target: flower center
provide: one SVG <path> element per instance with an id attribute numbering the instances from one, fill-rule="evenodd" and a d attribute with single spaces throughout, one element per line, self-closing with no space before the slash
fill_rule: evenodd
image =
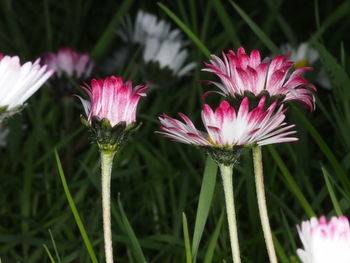
<path id="1" fill-rule="evenodd" d="M 294 64 L 294 68 L 297 69 L 305 67 L 309 64 L 308 63 L 306 60 L 301 60 L 299 61 L 298 61 Z"/>

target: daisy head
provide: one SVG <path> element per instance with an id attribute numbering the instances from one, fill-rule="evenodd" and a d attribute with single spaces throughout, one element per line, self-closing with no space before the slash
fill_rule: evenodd
<path id="1" fill-rule="evenodd" d="M 210 63 L 205 63 L 206 68 L 202 69 L 219 77 L 220 82 L 208 81 L 219 88 L 219 93 L 225 96 L 229 96 L 234 98 L 249 95 L 258 96 L 262 94 L 266 94 L 274 99 L 278 99 L 283 102 L 290 101 L 297 101 L 311 110 L 315 109 L 313 91 L 317 90 L 314 86 L 301 76 L 305 72 L 312 69 L 309 67 L 302 67 L 293 71 L 293 62 L 289 60 L 286 55 L 280 55 L 270 59 L 269 58 L 262 60 L 259 50 L 254 50 L 248 55 L 242 46 L 236 53 L 232 50 L 222 54 L 222 59 L 212 54 Z"/>
<path id="2" fill-rule="evenodd" d="M 124 82 L 122 78 L 120 77 L 111 76 L 104 79 L 92 79 L 91 84 L 82 87 L 88 94 L 91 100 L 86 100 L 79 97 L 83 105 L 87 118 L 88 119 L 83 119 L 84 124 L 91 128 L 96 137 L 99 146 L 101 150 L 110 151 L 114 151 L 116 148 L 124 143 L 131 132 L 137 129 L 136 120 L 136 110 L 140 98 L 146 96 L 145 92 L 149 85 L 139 85 L 133 88 L 131 81 Z"/>
<path id="3" fill-rule="evenodd" d="M 59 78 L 66 76 L 73 78 L 80 79 L 88 79 L 91 75 L 92 71 L 94 67 L 94 63 L 88 53 L 80 53 L 68 47 L 62 47 L 56 52 L 49 52 L 44 55 L 43 62 L 47 64 L 48 68 L 55 71 L 55 76 Z"/>
<path id="4" fill-rule="evenodd" d="M 217 109 L 213 110 L 209 105 L 205 104 L 202 111 L 202 120 L 206 131 L 201 131 L 196 128 L 193 123 L 186 115 L 179 113 L 183 121 L 176 120 L 165 114 L 159 117 L 162 131 L 158 132 L 169 138 L 179 142 L 195 145 L 204 148 L 218 163 L 229 164 L 235 163 L 241 148 L 258 145 L 260 146 L 270 144 L 297 141 L 296 137 L 289 137 L 296 132 L 291 130 L 295 125 L 287 125 L 284 121 L 285 117 L 282 105 L 277 108 L 277 101 L 273 103 L 265 110 L 265 97 L 262 97 L 256 107 L 250 108 L 248 98 L 244 98 L 238 108 L 235 108 L 226 101 L 222 101 L 220 105 Z"/>

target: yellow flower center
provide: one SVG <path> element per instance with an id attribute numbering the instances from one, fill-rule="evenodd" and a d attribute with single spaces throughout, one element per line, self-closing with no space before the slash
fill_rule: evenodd
<path id="1" fill-rule="evenodd" d="M 294 64 L 294 68 L 297 69 L 305 67 L 309 64 L 308 63 L 306 60 L 301 60 L 299 61 L 298 61 Z"/>
<path id="2" fill-rule="evenodd" d="M 207 138 L 206 138 L 208 142 L 214 145 L 215 145 L 215 144 L 209 135 Z"/>

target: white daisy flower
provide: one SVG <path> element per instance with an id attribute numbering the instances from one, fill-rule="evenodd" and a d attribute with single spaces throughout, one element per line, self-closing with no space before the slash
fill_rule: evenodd
<path id="1" fill-rule="evenodd" d="M 154 15 L 140 10 L 137 14 L 134 25 L 133 27 L 130 19 L 125 20 L 124 25 L 124 30 L 117 31 L 117 34 L 121 37 L 123 41 L 143 45 L 143 53 L 142 55 L 143 59 L 146 63 L 153 62 L 158 62 L 161 69 L 166 68 L 170 69 L 173 75 L 180 77 L 189 73 L 196 65 L 194 62 L 184 65 L 188 55 L 187 49 L 185 48 L 186 44 L 179 29 L 171 29 L 171 24 L 158 18 Z"/>
<path id="2" fill-rule="evenodd" d="M 319 55 L 317 50 L 309 45 L 308 43 L 304 42 L 299 45 L 299 46 L 295 48 L 293 47 L 288 43 L 281 46 L 281 49 L 282 53 L 290 53 L 289 61 L 290 60 L 294 62 L 294 67 L 296 68 L 300 68 L 308 66 L 312 66 L 319 58 Z"/>
<path id="3" fill-rule="evenodd" d="M 40 88 L 49 77 L 53 74 L 53 70 L 48 70 L 46 65 L 40 67 L 40 59 L 37 59 L 34 63 L 30 62 L 27 62 L 21 65 L 20 60 L 18 56 L 3 56 L 1 53 L 0 58 L 0 107 L 6 107 L 6 110 L 10 111 L 15 109 L 24 104 L 24 102 Z"/>

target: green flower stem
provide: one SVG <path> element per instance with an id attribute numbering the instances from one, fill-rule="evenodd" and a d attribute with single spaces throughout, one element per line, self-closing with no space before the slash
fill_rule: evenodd
<path id="1" fill-rule="evenodd" d="M 263 170 L 261 146 L 257 146 L 253 148 L 253 157 L 255 177 L 256 188 L 257 194 L 257 198 L 259 211 L 263 232 L 266 245 L 270 263 L 278 263 L 277 258 L 273 242 L 271 229 L 270 226 L 267 209 L 265 193 L 264 186 Z"/>
<path id="2" fill-rule="evenodd" d="M 232 255 L 234 263 L 240 263 L 241 261 L 240 257 L 240 253 L 238 237 L 236 217 L 234 202 L 233 186 L 232 181 L 233 165 L 224 165 L 219 165 L 223 182 L 224 193 L 225 195 L 226 209 L 229 228 L 230 239 Z"/>
<path id="3" fill-rule="evenodd" d="M 115 156 L 115 152 L 107 152 L 101 151 L 101 159 L 102 181 L 101 183 L 102 187 L 102 201 L 103 219 L 104 241 L 105 251 L 105 255 L 106 263 L 113 263 L 113 258 L 112 237 L 111 224 L 110 201 L 110 192 L 111 176 L 114 154 Z"/>

